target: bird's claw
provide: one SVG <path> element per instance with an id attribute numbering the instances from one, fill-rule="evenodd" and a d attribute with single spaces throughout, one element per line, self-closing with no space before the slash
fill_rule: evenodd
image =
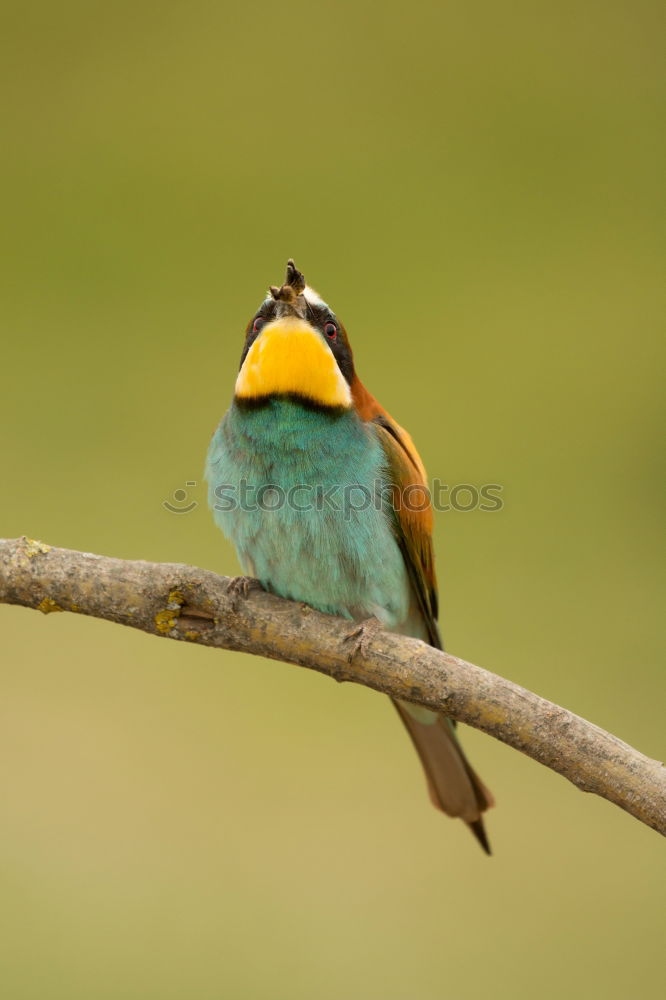
<path id="1" fill-rule="evenodd" d="M 232 598 L 232 605 L 234 609 L 237 607 L 238 603 L 241 598 L 246 599 L 252 589 L 260 588 L 261 586 L 258 580 L 254 578 L 245 576 L 238 576 L 230 579 L 225 592 Z"/>
<path id="2" fill-rule="evenodd" d="M 361 622 L 344 637 L 344 641 L 352 643 L 352 646 L 348 655 L 348 662 L 351 663 L 356 654 L 360 652 L 364 656 L 369 655 L 369 644 L 375 636 L 383 627 L 379 619 L 373 616 Z"/>

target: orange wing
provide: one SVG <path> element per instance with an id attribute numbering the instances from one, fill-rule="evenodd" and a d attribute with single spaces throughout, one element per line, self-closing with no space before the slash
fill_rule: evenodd
<path id="1" fill-rule="evenodd" d="M 393 487 L 395 519 L 394 529 L 428 633 L 430 644 L 438 648 L 442 647 L 437 621 L 438 603 L 432 539 L 433 518 L 424 466 L 410 436 L 380 405 L 355 376 L 351 388 L 356 409 L 362 419 L 374 425 L 386 456 Z"/>

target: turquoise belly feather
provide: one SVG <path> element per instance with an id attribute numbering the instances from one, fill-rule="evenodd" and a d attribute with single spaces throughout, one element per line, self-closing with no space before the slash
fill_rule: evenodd
<path id="1" fill-rule="evenodd" d="M 285 398 L 275 398 L 256 408 L 233 404 L 211 439 L 206 466 L 210 503 L 217 524 L 236 547 L 243 571 L 257 577 L 266 589 L 286 598 L 303 601 L 323 612 L 359 619 L 375 615 L 389 628 L 399 629 L 407 620 L 410 608 L 410 587 L 404 561 L 393 532 L 390 504 L 375 501 L 387 484 L 384 454 L 371 426 L 362 422 L 353 410 L 329 414 Z"/>

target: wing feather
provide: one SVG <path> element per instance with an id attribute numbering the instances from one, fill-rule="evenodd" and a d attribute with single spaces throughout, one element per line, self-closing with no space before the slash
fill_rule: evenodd
<path id="1" fill-rule="evenodd" d="M 424 466 L 410 436 L 377 402 L 356 377 L 352 383 L 352 395 L 358 414 L 372 426 L 384 451 L 389 478 L 393 491 L 393 524 L 396 539 L 401 550 L 430 644 L 443 649 L 437 623 L 438 603 L 432 539 L 433 518 Z M 417 708 L 407 702 L 393 701 L 414 743 L 424 768 L 433 804 L 449 815 L 462 817 L 488 854 L 490 849 L 481 814 L 495 803 L 492 796 L 468 762 L 456 735 L 455 722 L 441 714 Z"/>
<path id="2" fill-rule="evenodd" d="M 372 425 L 385 454 L 389 477 L 393 492 L 394 532 L 405 562 L 416 600 L 420 609 L 431 645 L 442 649 L 442 644 L 437 623 L 438 600 L 432 539 L 433 517 L 425 469 L 410 435 L 384 410 L 356 378 L 351 391 L 360 416 Z"/>

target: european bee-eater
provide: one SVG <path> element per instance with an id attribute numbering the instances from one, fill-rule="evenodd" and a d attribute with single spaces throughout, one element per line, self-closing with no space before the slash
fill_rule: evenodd
<path id="1" fill-rule="evenodd" d="M 438 607 L 432 538 L 432 515 L 424 467 L 410 437 L 364 388 L 357 375 L 346 331 L 329 306 L 309 287 L 290 259 L 284 285 L 273 288 L 248 324 L 232 404 L 212 437 L 206 467 L 210 502 L 217 523 L 234 544 L 243 570 L 273 593 L 358 622 L 378 621 L 389 630 L 420 638 L 436 648 L 442 648 L 437 622 Z M 421 759 L 433 804 L 450 816 L 462 818 L 490 854 L 481 814 L 494 803 L 491 795 L 470 766 L 460 746 L 453 721 L 445 716 L 400 700 L 395 705 Z"/>

